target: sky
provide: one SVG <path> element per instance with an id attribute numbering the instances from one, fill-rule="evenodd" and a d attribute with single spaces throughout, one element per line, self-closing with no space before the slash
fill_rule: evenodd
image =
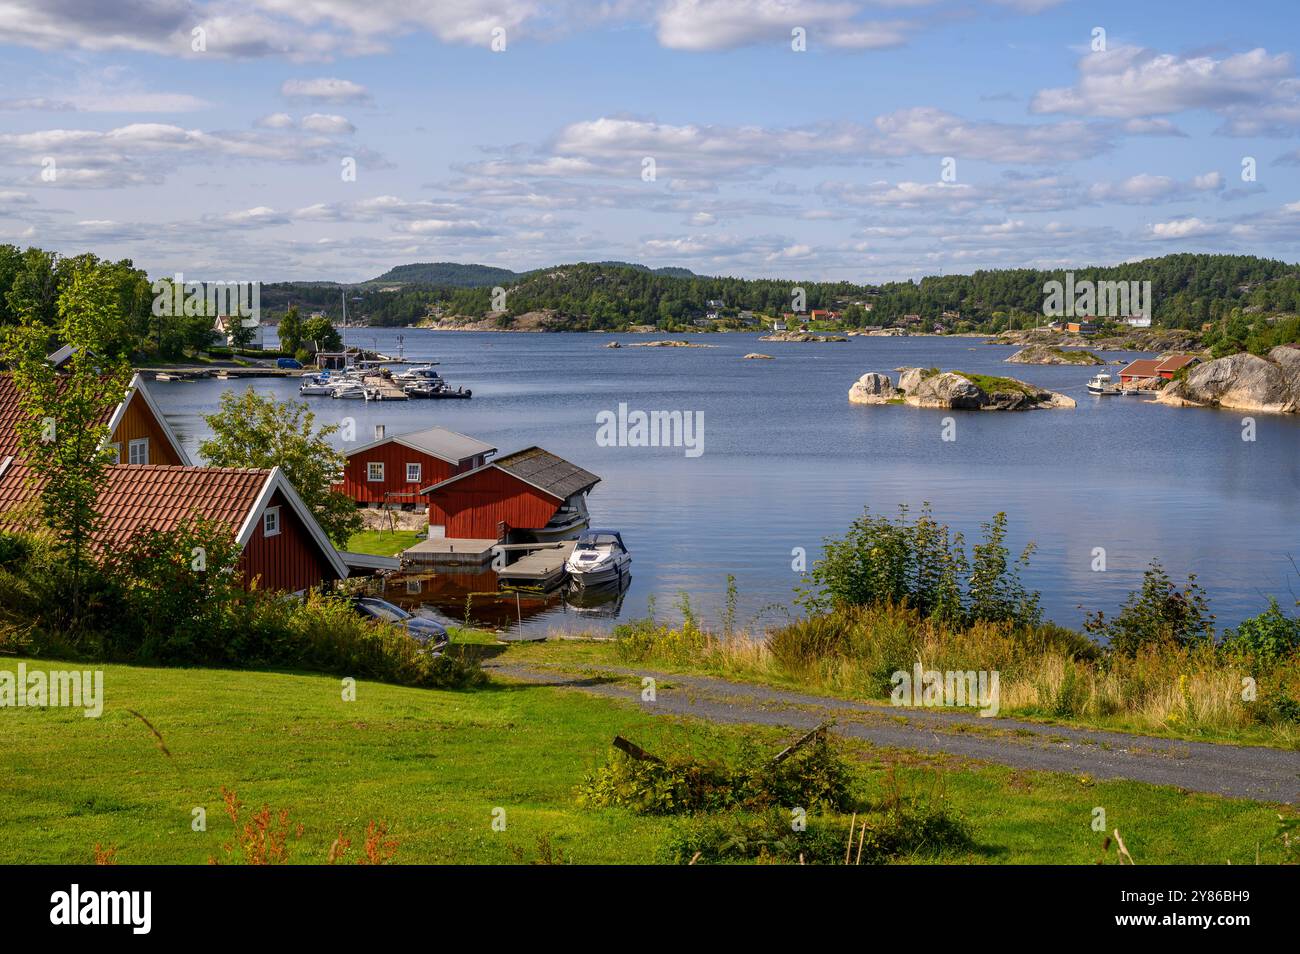
<path id="1" fill-rule="evenodd" d="M 626 260 L 720 275 L 876 282 L 1011 266 L 1056 269 L 1136 260 L 1180 251 L 1240 253 L 1300 261 L 1300 21 L 1294 0 L 1256 2 L 1028 0 L 557 0 L 0 0 L 0 242 L 131 259 L 154 277 L 182 272 L 189 281 L 364 280 L 409 261 L 477 262 L 521 270 L 572 261 Z"/>

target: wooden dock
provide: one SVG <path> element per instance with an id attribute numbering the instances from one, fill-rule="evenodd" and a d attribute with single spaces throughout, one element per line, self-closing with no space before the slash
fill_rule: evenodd
<path id="1" fill-rule="evenodd" d="M 408 400 L 409 396 L 398 386 L 389 379 L 379 375 L 369 375 L 364 378 L 365 387 L 373 389 L 378 393 L 378 400 Z"/>
<path id="2" fill-rule="evenodd" d="M 480 567 L 489 563 L 498 544 L 498 540 L 486 539 L 468 539 L 439 537 L 423 540 L 403 552 L 401 558 L 403 564 Z"/>
<path id="3" fill-rule="evenodd" d="M 498 572 L 498 580 L 503 585 L 516 585 L 549 588 L 561 581 L 565 575 L 565 565 L 577 542 L 571 540 L 547 544 L 528 545 L 530 551 Z"/>

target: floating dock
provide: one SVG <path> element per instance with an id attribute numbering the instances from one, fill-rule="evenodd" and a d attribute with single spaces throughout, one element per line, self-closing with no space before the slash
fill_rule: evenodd
<path id="1" fill-rule="evenodd" d="M 529 552 L 498 572 L 498 582 L 503 585 L 520 585 L 548 589 L 561 581 L 565 575 L 565 565 L 577 542 L 571 540 L 545 544 L 528 544 Z"/>
<path id="2" fill-rule="evenodd" d="M 424 539 L 403 552 L 401 558 L 403 564 L 454 566 L 484 566 L 491 561 L 494 549 L 498 546 L 498 541 L 491 539 L 470 539 L 441 537 Z"/>

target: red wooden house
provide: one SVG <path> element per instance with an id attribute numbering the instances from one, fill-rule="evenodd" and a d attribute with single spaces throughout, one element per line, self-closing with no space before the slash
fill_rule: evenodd
<path id="1" fill-rule="evenodd" d="M 103 521 L 99 543 L 106 547 L 121 547 L 139 530 L 171 531 L 195 514 L 229 527 L 242 552 L 239 567 L 246 585 L 274 591 L 299 592 L 348 576 L 348 567 L 280 469 L 213 468 L 184 466 L 111 466 L 98 505 Z"/>
<path id="2" fill-rule="evenodd" d="M 1130 363 L 1119 372 L 1121 383 L 1128 384 L 1141 380 L 1156 378 L 1171 380 L 1179 370 L 1200 362 L 1198 357 L 1186 355 L 1173 355 L 1166 358 L 1138 359 Z"/>
<path id="3" fill-rule="evenodd" d="M 586 525 L 588 517 L 585 496 L 601 478 L 540 448 L 530 447 L 424 488 L 429 504 L 430 537 L 525 542 L 565 539 Z"/>
<path id="4" fill-rule="evenodd" d="M 342 482 L 334 486 L 362 506 L 399 506 L 410 508 L 423 505 L 422 488 L 484 465 L 498 449 L 473 438 L 441 427 L 432 427 L 424 430 L 387 437 L 380 436 L 374 441 L 347 453 L 348 462 L 344 470 Z"/>

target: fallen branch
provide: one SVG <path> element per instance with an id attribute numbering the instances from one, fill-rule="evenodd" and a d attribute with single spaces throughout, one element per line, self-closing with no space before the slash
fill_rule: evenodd
<path id="1" fill-rule="evenodd" d="M 621 736 L 615 736 L 612 743 L 614 747 L 636 760 L 664 764 L 663 760 L 649 753 L 629 740 Z"/>
<path id="2" fill-rule="evenodd" d="M 827 720 L 781 751 L 769 762 L 769 766 L 775 766 L 780 764 L 809 742 L 822 735 L 834 725 L 834 720 Z"/>

